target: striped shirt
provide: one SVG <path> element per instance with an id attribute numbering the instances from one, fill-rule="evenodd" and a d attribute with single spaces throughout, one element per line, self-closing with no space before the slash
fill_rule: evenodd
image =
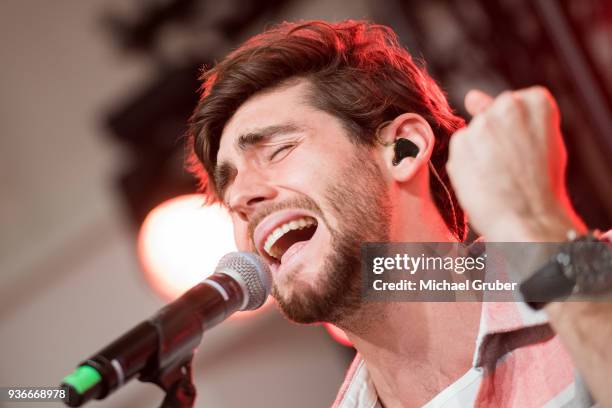
<path id="1" fill-rule="evenodd" d="M 476 342 L 472 366 L 466 373 L 438 394 L 426 404 L 425 408 L 478 407 L 590 407 L 594 404 L 585 386 L 576 371 L 569 355 L 551 328 L 543 311 L 534 311 L 522 302 L 483 302 L 479 330 Z M 332 407 L 337 408 L 382 408 L 364 360 L 358 352 L 348 371 L 343 384 Z M 612 242 L 612 230 L 605 234 L 604 241 Z"/>
<path id="2" fill-rule="evenodd" d="M 548 324 L 544 312 L 534 312 L 522 303 L 500 302 L 483 303 L 480 327 L 472 367 L 461 377 L 442 391 L 426 404 L 426 408 L 459 407 L 560 407 L 564 406 L 583 407 L 593 405 L 584 387 L 575 377 L 574 367 L 569 356 Z M 363 358 L 357 353 L 334 404 L 333 408 L 382 408 Z"/>

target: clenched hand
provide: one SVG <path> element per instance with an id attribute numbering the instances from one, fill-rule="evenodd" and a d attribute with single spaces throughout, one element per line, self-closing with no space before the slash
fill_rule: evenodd
<path id="1" fill-rule="evenodd" d="M 494 99 L 479 91 L 471 91 L 466 96 L 464 105 L 473 118 L 467 127 L 456 132 L 451 139 L 447 169 L 460 203 L 466 211 L 473 227 L 490 241 L 563 241 L 570 228 L 583 233 L 585 228 L 570 204 L 565 185 L 566 152 L 561 133 L 559 111 L 551 94 L 543 87 L 534 87 L 512 92 L 504 92 Z"/>

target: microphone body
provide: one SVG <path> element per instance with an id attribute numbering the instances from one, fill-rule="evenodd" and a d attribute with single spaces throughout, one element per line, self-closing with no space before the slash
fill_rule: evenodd
<path id="1" fill-rule="evenodd" d="M 200 342 L 204 331 L 210 329 L 223 321 L 236 311 L 256 309 L 263 304 L 269 293 L 271 285 L 268 266 L 252 253 L 233 253 L 227 255 L 220 261 L 217 272 L 192 288 L 175 301 L 162 308 L 151 318 L 142 322 L 113 342 L 80 364 L 73 374 L 67 376 L 62 384 L 68 391 L 68 406 L 79 406 L 91 399 L 102 399 L 140 373 L 141 378 L 154 376 L 163 368 L 173 365 L 180 365 L 189 361 Z"/>

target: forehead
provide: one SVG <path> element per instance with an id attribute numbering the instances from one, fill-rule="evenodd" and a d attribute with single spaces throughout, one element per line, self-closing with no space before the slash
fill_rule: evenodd
<path id="1" fill-rule="evenodd" d="M 317 111 L 313 108 L 308 106 L 306 100 L 309 90 L 307 81 L 297 81 L 291 84 L 279 87 L 272 90 L 256 94 L 242 104 L 227 123 L 222 132 L 218 154 L 218 161 L 233 148 L 234 143 L 240 135 L 248 133 L 254 130 L 286 123 L 299 123 L 306 127 L 315 119 L 311 117 Z"/>

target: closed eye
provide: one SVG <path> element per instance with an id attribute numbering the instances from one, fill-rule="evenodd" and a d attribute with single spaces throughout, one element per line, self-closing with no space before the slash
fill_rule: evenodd
<path id="1" fill-rule="evenodd" d="M 288 144 L 283 146 L 282 146 L 274 151 L 269 157 L 268 159 L 271 161 L 278 160 L 276 161 L 280 160 L 286 156 L 290 151 L 293 148 L 297 145 L 293 144 Z M 284 151 L 285 153 L 286 154 L 282 155 L 281 155 Z"/>

